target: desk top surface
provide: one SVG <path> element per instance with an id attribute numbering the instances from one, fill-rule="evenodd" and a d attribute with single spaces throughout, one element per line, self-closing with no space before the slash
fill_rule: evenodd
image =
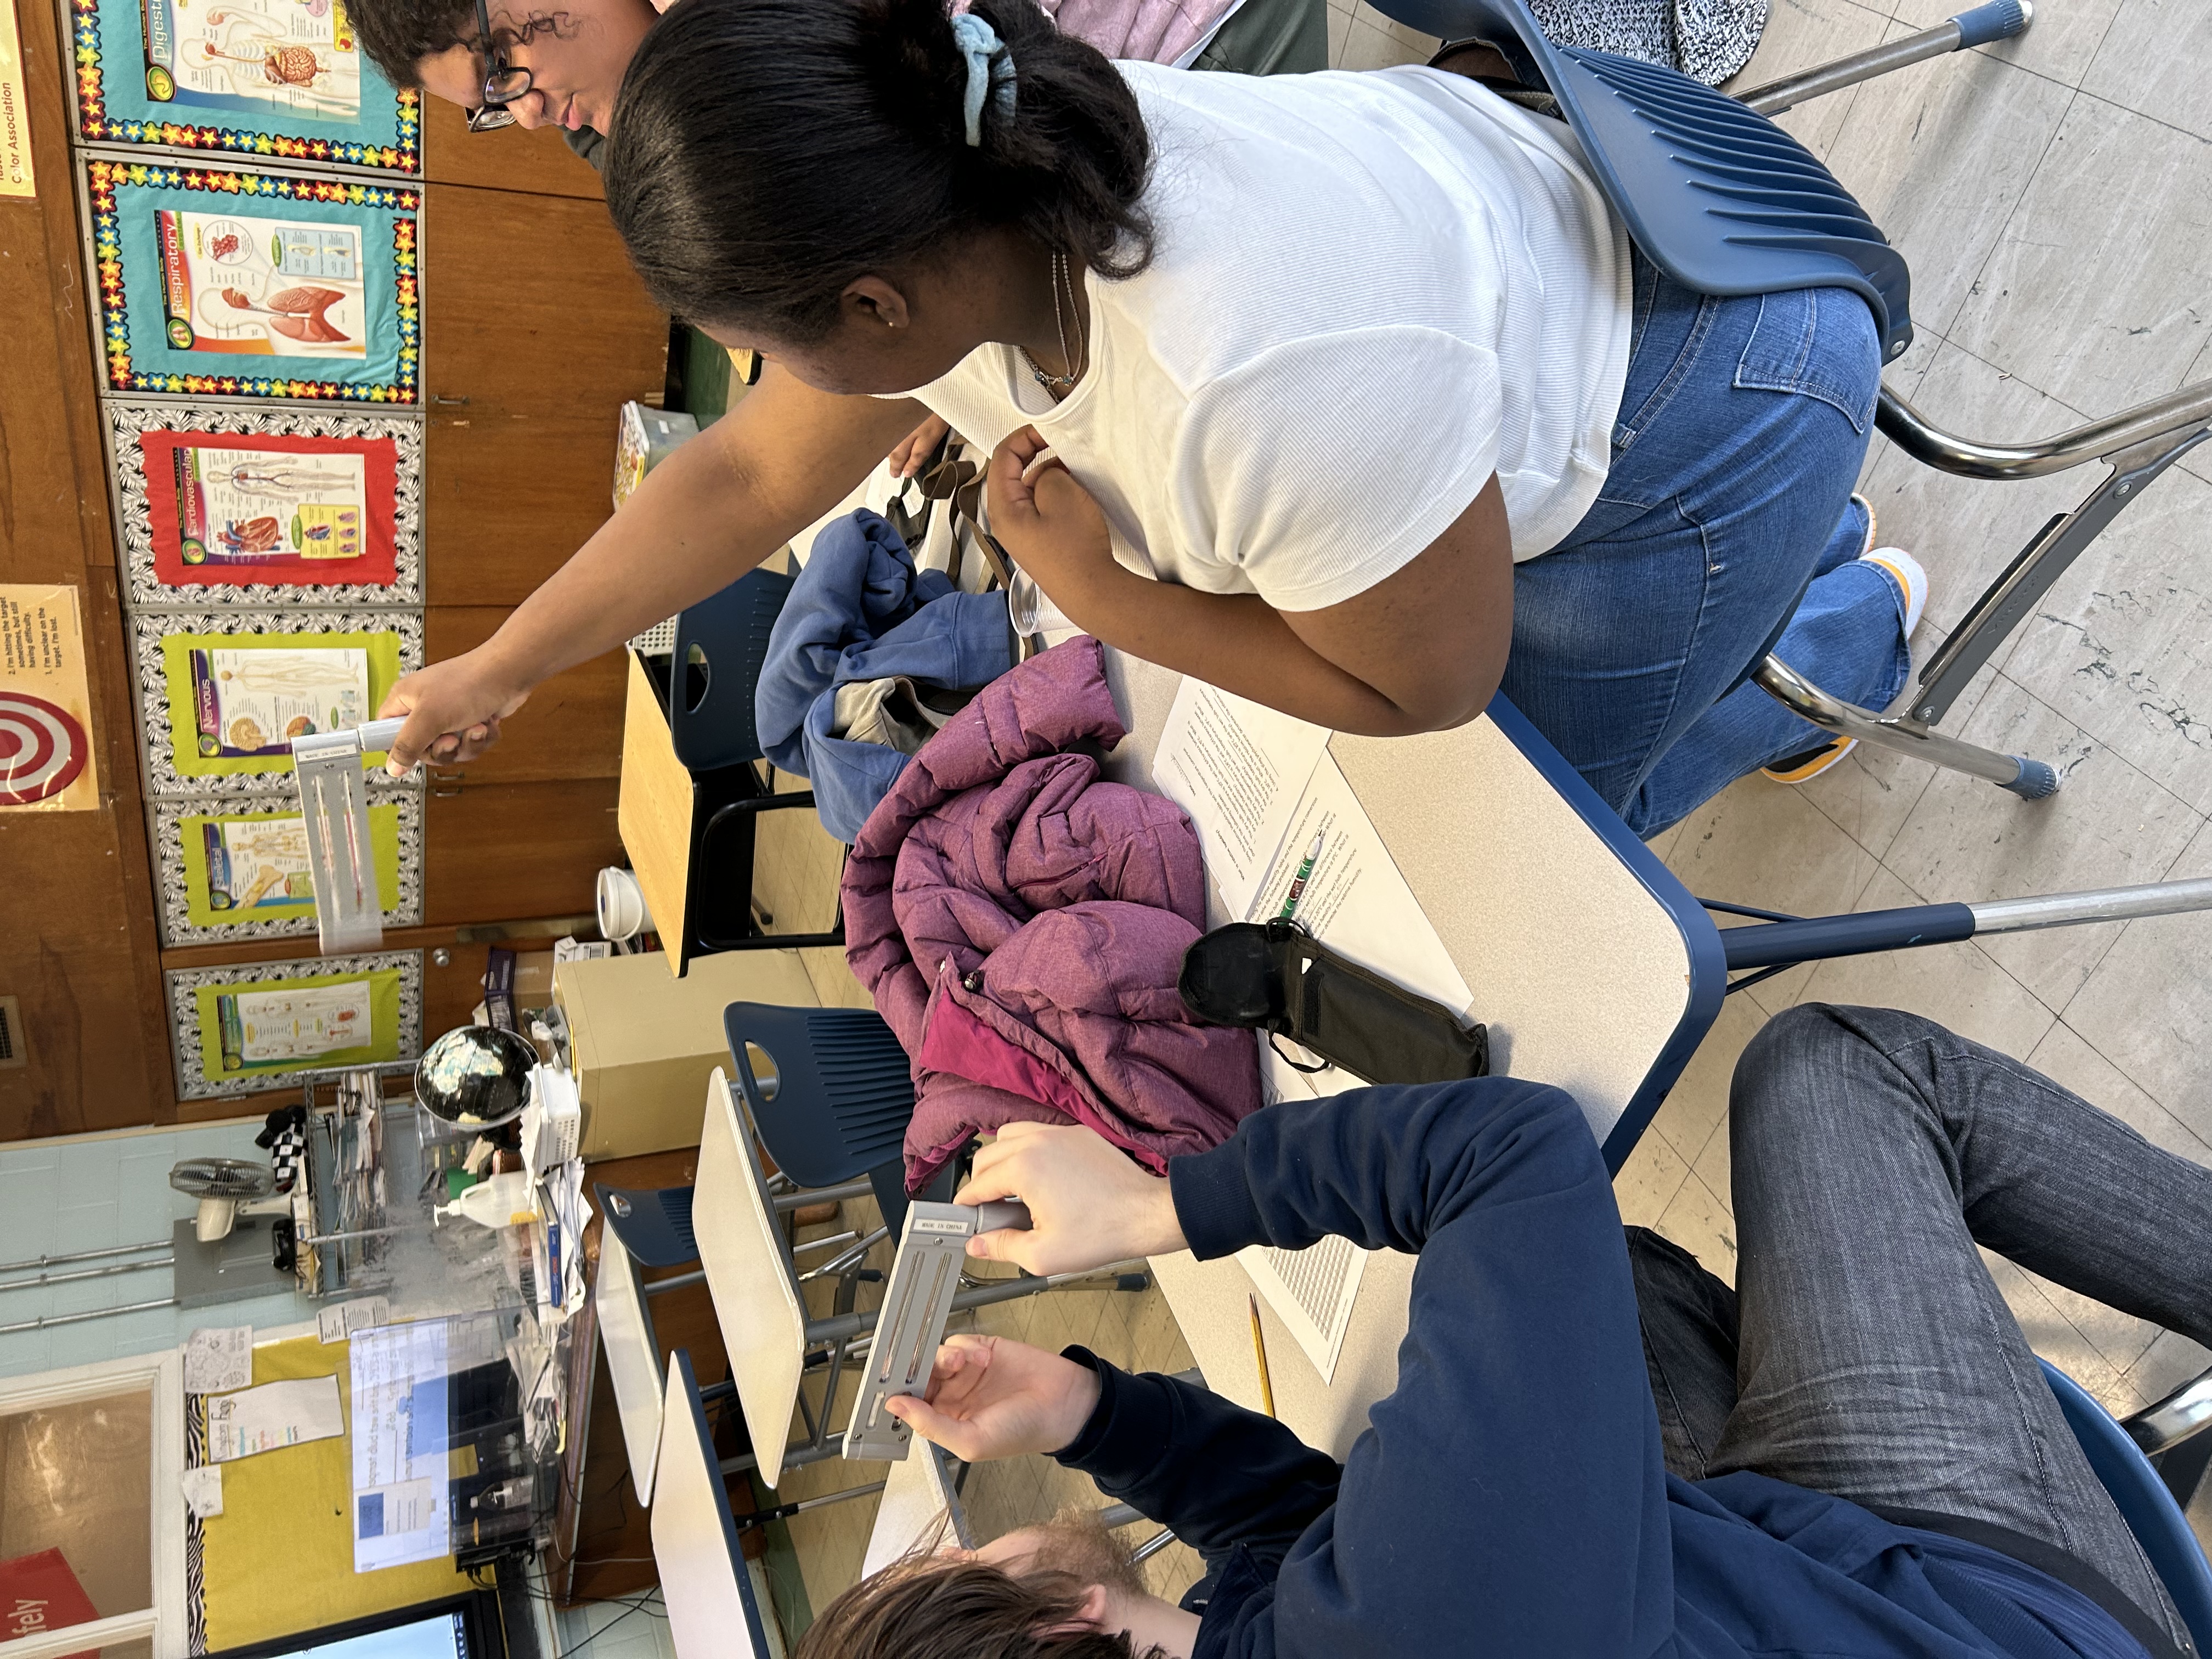
<path id="1" fill-rule="evenodd" d="M 693 776 L 676 756 L 665 708 L 638 652 L 630 651 L 617 812 L 617 830 L 663 945 L 668 968 L 676 975 L 683 972 L 694 802 Z"/>
<path id="2" fill-rule="evenodd" d="M 1453 731 L 1389 740 L 1337 734 L 1328 747 L 1474 994 L 1470 1013 L 1489 1025 L 1496 1071 L 1556 1084 L 1575 1097 L 1616 1169 L 1708 1028 L 1722 995 L 1717 939 L 1694 902 L 1513 710 L 1504 708 Z M 1385 1250 L 1370 1256 L 1333 1382 L 1324 1381 L 1263 1299 L 1262 1319 L 1278 1413 L 1310 1443 L 1341 1458 L 1365 1425 L 1368 1406 L 1394 1389 L 1413 1259 Z M 1186 1254 L 1152 1263 L 1210 1389 L 1257 1410 L 1261 1401 L 1246 1298 L 1253 1285 L 1234 1260 L 1199 1264 Z M 1131 734 L 1108 760 L 1111 775 L 1143 787 L 1181 676 L 1109 650 L 1107 672 Z M 1215 896 L 1210 923 L 1225 921 Z"/>
<path id="3" fill-rule="evenodd" d="M 672 1640 L 679 1659 L 766 1659 L 769 1650 L 763 1619 L 742 1553 L 723 1478 L 687 1355 L 679 1351 L 669 1370 L 655 1497 L 651 1511 L 651 1536 Z"/>

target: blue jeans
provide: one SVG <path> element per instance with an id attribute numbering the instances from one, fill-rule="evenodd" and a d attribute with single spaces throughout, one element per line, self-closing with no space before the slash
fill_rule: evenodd
<path id="1" fill-rule="evenodd" d="M 1649 836 L 1686 816 L 1736 778 L 1828 738 L 1742 678 L 1768 647 L 1831 694 L 1879 709 L 1901 690 L 1908 667 L 1898 586 L 1875 567 L 1856 562 L 1867 530 L 1863 510 L 1849 501 L 1869 438 L 1881 366 L 1870 309 L 1850 290 L 1827 287 L 1739 299 L 1700 295 L 1666 280 L 1638 254 L 1634 258 L 1634 337 L 1608 476 L 1601 495 L 1569 537 L 1550 553 L 1516 566 L 1514 640 L 1501 690 L 1638 835 Z"/>
<path id="2" fill-rule="evenodd" d="M 2212 1343 L 2212 1173 L 2152 1145 L 2128 1127 L 2028 1067 L 1914 1015 L 1876 1009 L 1803 1004 L 1774 1018 L 1746 1049 L 1733 1079 L 1729 1127 L 1739 1261 L 1734 1292 L 1657 1237 L 1632 1231 L 1629 1247 L 1668 1468 L 1691 1480 L 1747 1469 L 1873 1506 L 2003 1528 L 2015 1540 L 1998 1547 L 2040 1565 L 2018 1540 L 2064 1552 L 2177 1638 L 2185 1632 L 2142 1550 L 2086 1461 L 1977 1246 L 1983 1246 L 2081 1295 L 2204 1343 Z"/>

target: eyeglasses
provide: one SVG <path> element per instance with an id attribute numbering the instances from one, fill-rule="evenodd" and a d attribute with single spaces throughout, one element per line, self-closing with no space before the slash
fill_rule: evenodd
<path id="1" fill-rule="evenodd" d="M 489 64 L 483 89 L 483 104 L 465 112 L 470 132 L 484 132 L 514 125 L 517 118 L 507 106 L 529 93 L 533 88 L 532 72 L 526 67 L 510 65 L 491 27 L 486 0 L 474 0 L 480 45 Z"/>

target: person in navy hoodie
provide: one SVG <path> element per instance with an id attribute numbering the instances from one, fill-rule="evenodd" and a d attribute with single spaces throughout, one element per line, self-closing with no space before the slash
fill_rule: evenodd
<path id="1" fill-rule="evenodd" d="M 1297 1249 L 1330 1235 L 1419 1255 L 1397 1382 L 1340 1467 L 1278 1424 L 1175 1378 L 1126 1374 L 1078 1346 L 1054 1356 L 1000 1338 L 956 1336 L 941 1350 L 929 1397 L 894 1405 L 917 1431 L 967 1460 L 1049 1451 L 1198 1550 L 1209 1571 L 1178 1607 L 1151 1596 L 1097 1522 L 1063 1519 L 967 1552 L 915 1553 L 826 1607 L 797 1648 L 798 1659 L 1329 1659 L 1471 1654 L 1596 1659 L 1621 1656 L 2124 1659 L 2193 1654 L 2185 1628 L 2081 1453 L 1976 1246 L 2200 1343 L 2212 1344 L 2212 1177 L 2021 1064 L 1903 1012 L 1812 1005 L 1781 1015 L 1748 1047 L 1735 1078 L 1729 1126 L 1740 1256 L 1734 1292 L 1655 1235 L 1621 1228 L 1607 1173 L 1579 1109 L 1559 1089 L 1507 1079 L 1356 1091 L 1255 1113 L 1224 1145 L 1149 1176 L 1087 1130 L 1017 1123 L 980 1154 L 962 1201 L 1022 1196 L 1035 1230 L 985 1235 L 972 1250 L 1048 1273 L 1186 1248 L 1208 1260 L 1258 1243 Z"/>

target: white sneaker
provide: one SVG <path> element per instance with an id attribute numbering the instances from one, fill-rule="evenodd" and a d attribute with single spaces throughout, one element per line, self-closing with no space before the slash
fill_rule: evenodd
<path id="1" fill-rule="evenodd" d="M 1908 639 L 1924 612 L 1929 586 L 1925 570 L 1911 555 L 1898 548 L 1872 548 L 1873 523 L 1870 506 L 1868 537 L 1870 550 L 1861 556 L 1862 561 L 1879 567 L 1898 585 L 1905 601 L 1904 631 Z M 1794 785 L 1807 782 L 1837 764 L 1856 747 L 1856 738 L 1834 738 L 1762 769 L 1762 775 L 1777 782 Z"/>
<path id="2" fill-rule="evenodd" d="M 1894 547 L 1876 548 L 1862 556 L 1863 561 L 1880 567 L 1895 580 L 1904 594 L 1905 603 L 1904 630 L 1908 638 L 1915 629 L 1924 611 L 1929 588 L 1929 578 L 1923 568 L 1909 553 Z"/>

